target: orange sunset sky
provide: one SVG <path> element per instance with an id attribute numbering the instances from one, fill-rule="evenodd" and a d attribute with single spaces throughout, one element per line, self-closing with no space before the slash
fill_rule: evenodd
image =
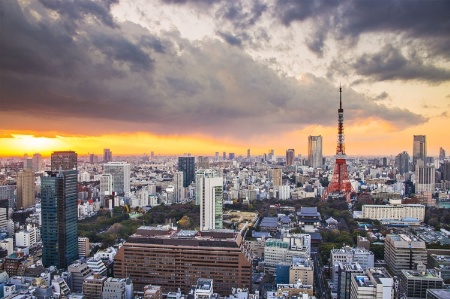
<path id="1" fill-rule="evenodd" d="M 265 0 L 255 1 L 143 1 L 94 2 L 74 1 L 49 2 L 12 0 L 0 2 L 1 19 L 0 42 L 0 157 L 29 155 L 38 152 L 45 156 L 56 150 L 75 150 L 81 155 L 92 153 L 101 155 L 104 148 L 110 148 L 114 156 L 148 154 L 152 151 L 157 155 L 213 155 L 216 151 L 245 155 L 248 148 L 254 156 L 273 150 L 281 157 L 288 148 L 294 148 L 296 154 L 307 155 L 307 139 L 309 135 L 323 135 L 323 155 L 335 155 L 340 83 L 342 88 L 347 156 L 371 155 L 390 156 L 405 150 L 412 154 L 413 135 L 427 135 L 428 156 L 438 156 L 440 146 L 450 153 L 450 34 L 448 24 L 449 6 L 442 0 L 430 5 L 423 1 L 338 1 L 334 2 Z"/>

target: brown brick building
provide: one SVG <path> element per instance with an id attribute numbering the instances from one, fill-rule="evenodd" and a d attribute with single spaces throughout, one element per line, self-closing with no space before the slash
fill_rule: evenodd
<path id="1" fill-rule="evenodd" d="M 114 259 L 114 273 L 116 277 L 131 277 L 136 291 L 143 291 L 146 284 L 161 285 L 163 293 L 175 291 L 179 288 L 186 293 L 190 290 L 191 286 L 196 284 L 199 278 L 214 279 L 214 291 L 222 295 L 230 295 L 232 287 L 247 288 L 251 291 L 251 263 L 241 249 L 242 237 L 239 233 L 226 230 L 214 230 L 201 232 L 193 231 L 175 231 L 169 228 L 165 229 L 150 227 L 141 227 L 119 250 Z"/>

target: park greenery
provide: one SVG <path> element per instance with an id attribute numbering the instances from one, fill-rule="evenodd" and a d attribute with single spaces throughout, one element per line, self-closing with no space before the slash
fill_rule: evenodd
<path id="1" fill-rule="evenodd" d="M 129 236 L 136 232 L 137 228 L 142 225 L 172 225 L 182 229 L 198 229 L 199 223 L 199 207 L 193 202 L 183 204 L 165 205 L 164 204 L 154 207 L 135 219 L 129 219 L 130 207 L 115 207 L 112 211 L 108 209 L 101 209 L 96 216 L 79 221 L 78 228 L 80 236 L 88 237 L 91 243 L 101 243 L 103 248 L 128 239 Z M 231 204 L 224 205 L 224 213 L 231 210 L 258 212 L 260 217 L 275 216 L 281 213 L 290 216 L 295 222 L 296 218 L 295 213 L 280 210 L 279 206 L 289 206 L 298 211 L 303 207 L 317 207 L 322 217 L 323 226 L 320 230 L 322 241 L 319 247 L 319 252 L 323 265 L 328 263 L 330 252 L 333 248 L 340 248 L 345 245 L 356 246 L 357 236 L 366 236 L 367 231 L 362 227 L 358 226 L 358 222 L 353 218 L 345 200 L 337 200 L 326 202 L 315 198 L 284 201 L 273 199 L 248 203 L 236 200 Z M 425 223 L 438 229 L 443 228 L 450 229 L 450 209 L 426 208 Z M 384 235 L 389 232 L 379 221 L 366 219 L 358 219 L 358 221 L 370 224 L 375 232 L 379 232 Z M 376 259 L 383 259 L 384 251 L 384 244 L 372 244 L 370 249 L 374 254 Z M 339 222 L 335 226 L 327 227 L 324 221 L 330 217 L 335 219 Z M 431 244 L 428 248 L 446 248 L 450 246 Z M 301 228 L 295 226 L 291 232 L 302 233 Z M 259 227 L 255 226 L 248 229 L 258 231 Z M 251 237 L 251 230 L 246 236 Z"/>

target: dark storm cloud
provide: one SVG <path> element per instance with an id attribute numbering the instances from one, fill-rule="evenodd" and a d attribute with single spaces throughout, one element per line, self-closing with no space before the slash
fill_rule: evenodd
<path id="1" fill-rule="evenodd" d="M 240 47 L 241 45 L 242 47 L 242 40 L 239 38 L 229 33 L 221 32 L 217 32 L 217 34 L 223 38 L 228 44 Z"/>
<path id="2" fill-rule="evenodd" d="M 431 1 L 412 0 L 407 2 L 399 0 L 369 0 L 365 1 L 351 0 L 342 1 L 334 0 L 302 1 L 290 0 L 277 0 L 275 6 L 275 15 L 280 19 L 283 24 L 288 25 L 297 21 L 301 22 L 310 19 L 326 19 L 330 20 L 330 26 L 327 30 L 336 30 L 337 34 L 357 36 L 363 33 L 372 32 L 389 32 L 406 33 L 413 37 L 448 37 L 450 33 L 450 25 L 448 17 L 450 13 L 450 2 L 441 0 Z"/>
<path id="3" fill-rule="evenodd" d="M 379 101 L 384 100 L 389 98 L 389 94 L 388 93 L 384 91 L 384 92 L 381 93 L 372 99 L 375 101 Z"/>
<path id="4" fill-rule="evenodd" d="M 392 46 L 385 46 L 381 52 L 372 55 L 370 54 L 365 54 L 358 58 L 353 65 L 354 68 L 359 75 L 370 77 L 374 80 L 380 81 L 393 80 L 417 80 L 426 81 L 434 83 L 439 83 L 450 79 L 450 70 L 439 68 L 430 64 L 426 64 L 420 60 L 420 57 L 415 57 L 412 59 L 408 59 L 397 49 Z"/>
<path id="5" fill-rule="evenodd" d="M 65 16 L 71 20 L 78 20 L 83 18 L 87 15 L 95 16 L 104 24 L 112 27 L 115 26 L 112 16 L 109 10 L 112 4 L 118 3 L 118 0 L 114 1 L 104 1 L 78 0 L 74 1 L 58 0 L 39 0 L 44 6 L 61 14 Z"/>
<path id="6" fill-rule="evenodd" d="M 216 16 L 223 18 L 226 20 L 231 21 L 235 28 L 242 30 L 244 30 L 251 26 L 255 25 L 257 21 L 261 18 L 262 14 L 267 10 L 268 6 L 261 1 L 253 1 L 250 9 L 246 9 L 242 3 L 238 1 L 224 1 L 217 11 Z"/>
<path id="7" fill-rule="evenodd" d="M 304 23 L 308 20 L 311 24 L 305 43 L 309 50 L 322 58 L 326 42 L 331 39 L 344 43 L 346 52 L 357 44 L 361 36 L 369 33 L 394 34 L 400 39 L 402 44 L 412 46 L 420 46 L 422 59 L 431 60 L 435 55 L 448 60 L 450 56 L 450 2 L 442 0 L 432 1 L 413 0 L 409 1 L 393 0 L 370 0 L 366 1 L 352 0 L 339 1 L 327 0 L 312 1 L 276 0 L 274 14 L 286 27 L 296 23 Z M 408 79 L 421 80 L 435 82 L 447 77 L 447 72 L 431 66 L 425 66 L 425 70 L 421 71 L 417 69 L 421 64 L 414 65 L 414 61 L 404 62 L 413 73 L 410 78 L 401 72 L 397 74 L 392 71 L 390 75 L 382 76 L 382 80 Z M 375 78 L 379 77 L 378 70 L 373 68 Z M 363 73 L 369 75 L 370 68 L 366 68 Z M 383 42 L 389 46 L 390 40 Z"/>
<path id="8" fill-rule="evenodd" d="M 60 2 L 49 2 L 44 5 L 34 2 L 22 8 L 15 1 L 2 1 L 0 5 L 2 30 L 10 34 L 0 34 L 1 51 L 0 64 L 3 70 L 0 74 L 1 90 L 0 113 L 16 114 L 17 123 L 9 122 L 7 126 L 18 127 L 25 121 L 24 116 L 32 118 L 42 117 L 37 127 L 45 127 L 46 119 L 61 120 L 59 130 L 69 130 L 73 133 L 87 133 L 104 130 L 115 132 L 126 130 L 147 131 L 164 134 L 178 134 L 196 132 L 245 138 L 254 134 L 277 132 L 311 124 L 329 125 L 335 124 L 338 94 L 337 88 L 327 80 L 308 75 L 303 82 L 281 75 L 266 65 L 257 62 L 239 48 L 213 39 L 191 42 L 183 38 L 175 31 L 157 35 L 138 25 L 129 22 L 117 24 L 105 22 L 103 17 L 95 17 L 93 22 L 92 14 L 105 16 L 109 3 L 95 2 L 103 7 L 75 14 L 61 11 L 58 18 L 51 17 L 53 12 L 62 10 Z M 379 105 L 349 89 L 345 93 L 346 119 L 351 120 L 362 117 L 378 117 L 401 127 L 422 123 L 427 120 L 406 110 L 392 109 Z M 124 125 L 119 127 L 110 124 L 122 121 Z"/>

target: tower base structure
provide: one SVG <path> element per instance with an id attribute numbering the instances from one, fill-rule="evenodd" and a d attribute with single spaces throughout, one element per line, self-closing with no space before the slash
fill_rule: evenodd
<path id="1" fill-rule="evenodd" d="M 335 162 L 334 172 L 331 181 L 328 186 L 322 197 L 323 200 L 327 200 L 328 196 L 339 197 L 345 197 L 348 203 L 351 201 L 351 193 L 355 192 L 350 182 L 347 169 L 346 159 L 342 157 L 338 157 Z"/>

